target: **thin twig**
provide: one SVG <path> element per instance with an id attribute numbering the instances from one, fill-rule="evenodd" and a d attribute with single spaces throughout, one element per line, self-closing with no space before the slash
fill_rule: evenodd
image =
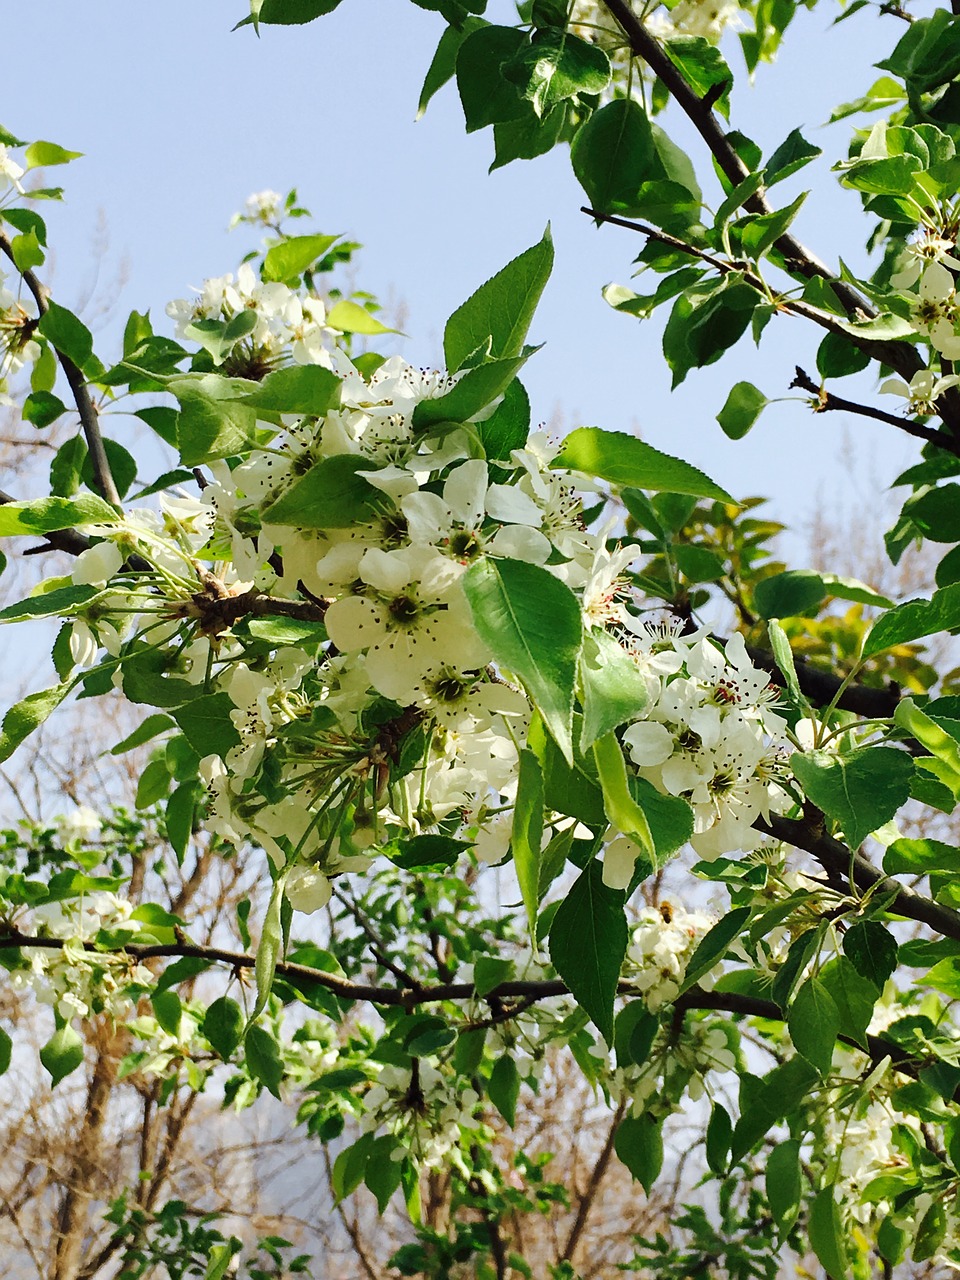
<path id="1" fill-rule="evenodd" d="M 51 343 L 72 393 L 80 419 L 97 488 L 104 499 L 119 509 L 121 501 L 110 467 L 99 426 L 97 409 L 89 393 L 83 373 L 73 360 Z M 35 301 L 40 317 L 49 310 L 47 290 L 32 270 L 17 268 Z M 6 234 L 0 229 L 0 251 L 16 266 L 12 243 Z"/>
<path id="2" fill-rule="evenodd" d="M 881 409 L 851 401 L 827 391 L 813 380 L 802 368 L 796 366 L 794 379 L 790 384 L 790 388 L 798 388 L 815 395 L 814 412 L 844 411 L 861 416 L 872 418 L 894 426 L 910 435 L 935 444 L 951 452 L 956 452 L 960 446 L 938 431 Z"/>
<path id="3" fill-rule="evenodd" d="M 572 1261 L 574 1255 L 613 1154 L 616 1135 L 626 1110 L 629 1101 L 625 1098 L 621 1098 L 614 1115 L 604 1144 L 590 1177 L 583 1195 L 578 1198 L 577 1212 L 565 1245 L 558 1261 Z"/>

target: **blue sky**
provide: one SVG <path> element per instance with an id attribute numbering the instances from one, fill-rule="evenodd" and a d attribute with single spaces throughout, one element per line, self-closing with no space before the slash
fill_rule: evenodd
<path id="1" fill-rule="evenodd" d="M 109 358 L 125 311 L 149 307 L 160 318 L 165 301 L 232 267 L 250 242 L 225 226 L 251 190 L 297 186 L 320 231 L 344 233 L 365 243 L 356 283 L 407 306 L 405 356 L 418 364 L 437 361 L 444 319 L 481 281 L 552 226 L 558 261 L 530 339 L 547 344 L 524 371 L 536 417 L 638 432 L 653 444 L 694 461 L 735 494 L 769 494 L 773 516 L 801 523 L 819 502 L 857 500 L 842 454 L 864 459 L 872 474 L 888 479 L 917 452 L 913 442 L 881 424 L 834 414 L 815 417 L 797 400 L 770 407 L 746 442 L 728 443 L 714 420 L 732 382 L 748 378 L 771 396 L 785 396 L 796 363 L 813 372 L 818 334 L 798 319 L 778 318 L 769 326 L 759 353 L 747 338 L 719 366 L 696 372 L 672 395 L 659 344 L 663 318 L 641 323 L 610 311 L 599 294 L 607 281 L 628 282 L 640 238 L 608 227 L 598 232 L 579 210 L 583 197 L 564 150 L 487 175 L 493 147 L 490 132 L 466 136 L 454 88 L 438 95 L 423 121 L 413 121 L 420 85 L 442 27 L 441 19 L 402 0 L 345 0 L 337 12 L 304 28 L 230 29 L 245 12 L 245 0 L 169 0 L 162 5 L 105 0 L 89 5 L 49 0 L 17 11 L 17 57 L 8 60 L 3 124 L 26 138 L 45 137 L 86 154 L 62 172 L 68 202 L 49 212 L 57 297 L 75 305 L 92 273 L 92 242 L 102 210 L 109 231 L 106 272 L 122 257 L 130 263 L 118 318 L 100 326 L 101 354 Z M 797 125 L 825 151 L 825 158 L 776 190 L 783 204 L 808 186 L 814 190 L 795 228 L 824 258 L 861 262 L 865 228 L 856 194 L 842 190 L 827 169 L 846 153 L 847 124 L 821 128 L 835 102 L 856 97 L 880 74 L 870 67 L 902 33 L 898 23 L 866 11 L 831 29 L 836 6 L 823 2 L 812 14 L 801 10 L 778 63 L 738 89 L 731 123 L 771 150 Z M 695 157 L 699 173 L 710 177 L 699 143 L 671 112 L 666 127 Z M 505 0 L 491 0 L 488 16 L 509 15 Z"/>

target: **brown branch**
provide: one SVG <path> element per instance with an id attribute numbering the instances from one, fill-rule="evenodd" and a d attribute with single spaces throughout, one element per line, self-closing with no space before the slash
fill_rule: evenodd
<path id="1" fill-rule="evenodd" d="M 910 435 L 934 444 L 954 454 L 960 454 L 960 444 L 938 431 L 881 409 L 851 401 L 828 392 L 818 384 L 800 367 L 796 365 L 794 379 L 790 384 L 790 388 L 798 388 L 813 394 L 816 398 L 813 408 L 816 413 L 832 411 L 844 411 L 860 416 L 869 417 L 894 426 Z"/>
<path id="2" fill-rule="evenodd" d="M 89 393 L 84 375 L 74 361 L 51 343 L 70 388 L 80 419 L 89 454 L 96 485 L 102 497 L 111 504 L 119 508 L 121 503 L 105 450 L 99 424 L 97 409 Z M 32 270 L 17 267 L 10 238 L 0 229 L 0 250 L 17 268 L 34 299 L 41 317 L 49 310 L 48 291 Z"/>
<path id="3" fill-rule="evenodd" d="M 885 719 L 893 716 L 900 698 L 899 686 L 889 685 L 878 688 L 852 683 L 841 690 L 844 681 L 832 673 L 820 670 L 794 654 L 794 663 L 801 692 L 817 706 L 829 706 L 840 691 L 836 706 L 870 719 Z M 784 678 L 772 654 L 766 650 L 747 645 L 747 653 L 753 663 L 768 672 L 773 682 L 783 688 Z"/>
<path id="4" fill-rule="evenodd" d="M 892 912 L 926 925 L 941 935 L 960 941 L 960 913 L 924 897 L 900 884 L 875 868 L 867 858 L 824 833 L 823 829 L 808 818 L 794 819 L 771 815 L 769 821 L 758 820 L 754 825 L 758 829 L 811 854 L 827 872 L 833 882 L 839 885 L 854 885 L 862 894 L 881 885 L 897 893 L 889 908 Z"/>
<path id="5" fill-rule="evenodd" d="M 578 1198 L 577 1212 L 565 1245 L 557 1262 L 567 1261 L 572 1262 L 574 1255 L 603 1180 L 608 1169 L 613 1152 L 617 1132 L 628 1105 L 627 1099 L 621 1099 L 618 1105 L 602 1149 L 589 1179 L 583 1195 Z"/>
<path id="6" fill-rule="evenodd" d="M 736 187 L 750 175 L 750 171 L 737 153 L 708 102 L 698 96 L 658 42 L 645 28 L 642 21 L 632 10 L 628 0 L 602 0 L 605 6 L 620 25 L 634 53 L 649 65 L 701 135 L 728 181 Z M 877 314 L 873 305 L 856 290 L 841 280 L 811 251 L 788 233 L 776 240 L 776 245 L 792 269 L 807 277 L 819 276 L 829 282 L 848 313 L 871 317 Z M 744 202 L 748 211 L 760 214 L 772 212 L 771 207 L 762 189 Z"/>
<path id="7" fill-rule="evenodd" d="M 887 363 L 908 378 L 925 367 L 914 349 L 907 344 L 851 333 L 840 317 L 801 300 L 778 296 L 774 301 L 778 311 L 807 319 L 829 332 L 841 337 L 873 359 Z M 603 213 L 588 206 L 581 206 L 581 211 L 598 221 L 627 229 L 706 263 L 725 275 L 735 274 L 769 300 L 771 291 L 761 277 L 740 261 L 726 261 L 683 240 L 639 221 Z M 941 415 L 945 421 L 953 421 L 952 410 L 944 397 Z M 895 424 L 903 425 L 898 418 Z"/>

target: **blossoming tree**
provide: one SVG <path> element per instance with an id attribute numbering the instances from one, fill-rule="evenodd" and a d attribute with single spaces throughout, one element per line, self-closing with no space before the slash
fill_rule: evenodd
<path id="1" fill-rule="evenodd" d="M 735 25 L 748 72 L 774 55 L 795 10 L 791 3 L 523 0 L 514 26 L 487 22 L 483 0 L 415 0 L 443 20 L 420 105 L 455 78 L 468 130 L 492 127 L 497 165 L 567 146 L 591 216 L 634 233 L 651 293 L 607 289 L 625 324 L 670 305 L 662 351 L 676 383 L 787 314 L 821 330 L 816 377 L 796 372 L 816 411 L 858 412 L 917 439 L 917 462 L 894 481 L 909 493 L 885 544 L 894 563 L 921 541 L 945 547 L 929 595 L 898 602 L 841 575 L 786 568 L 771 555 L 772 527 L 694 466 L 624 433 L 580 426 L 560 442 L 535 429 L 521 378 L 538 299 L 555 262 L 549 232 L 476 290 L 445 322 L 441 371 L 375 352 L 387 328 L 368 299 L 333 288 L 330 273 L 353 249 L 331 235 L 290 232 L 297 199 L 263 191 L 237 219 L 266 235 L 237 271 L 170 305 L 166 327 L 132 312 L 119 358 L 104 364 L 85 325 L 43 286 L 46 230 L 27 171 L 73 159 L 60 145 L 0 134 L 3 377 L 37 430 L 80 418 L 55 457 L 48 496 L 3 495 L 0 534 L 41 541 L 51 572 L 0 619 L 60 621 L 51 653 L 57 681 L 7 710 L 0 739 L 4 760 L 69 698 L 124 700 L 143 715 L 115 752 L 147 750 L 137 794 L 180 864 L 253 868 L 259 887 L 238 910 L 236 946 L 199 938 L 199 918 L 129 894 L 130 871 L 74 819 L 54 857 L 13 841 L 0 886 L 2 963 L 53 1012 L 41 1060 L 55 1087 L 82 1065 L 92 1018 L 128 1026 L 121 1071 L 200 1091 L 244 1107 L 261 1092 L 299 1094 L 299 1120 L 332 1151 L 335 1195 L 366 1186 L 382 1210 L 403 1199 L 413 1227 L 391 1264 L 403 1275 L 531 1275 L 510 1243 L 509 1217 L 537 1182 L 536 1162 L 500 1158 L 502 1134 L 569 1059 L 614 1118 L 609 1147 L 647 1195 L 678 1163 L 677 1116 L 703 1121 L 691 1155 L 703 1184 L 675 1239 L 639 1240 L 614 1263 L 654 1275 L 775 1275 L 783 1256 L 813 1253 L 833 1280 L 931 1260 L 960 1264 L 960 976 L 960 852 L 953 815 L 960 795 L 960 696 L 945 640 L 959 628 L 960 306 L 956 297 L 960 115 L 960 18 L 944 8 L 906 19 L 870 93 L 837 113 L 858 118 L 838 179 L 859 194 L 877 269 L 865 280 L 829 265 L 790 233 L 802 197 L 780 208 L 776 186 L 820 153 L 796 129 L 768 156 L 729 124 L 735 75 L 716 42 Z M 104 405 L 121 404 L 157 436 L 169 459 L 156 478 L 99 424 Z M 311 23 L 340 0 L 255 0 L 244 24 Z M 767 401 L 751 382 L 737 382 L 718 418 L 728 437 L 746 436 Z M 113 1258 L 141 1276 L 149 1215 L 132 1222 L 116 1204 Z M 838 396 L 834 382 L 871 367 L 901 410 Z M 226 1275 L 240 1242 L 210 1238 L 203 1249 L 207 1280 Z M 450 1211 L 442 1227 L 422 1214 L 424 1185 L 442 1170 Z M 576 1233 L 548 1264 L 553 1276 L 579 1275 Z M 683 112 L 703 145 L 689 157 L 667 132 Z M 721 194 L 702 195 L 712 160 Z"/>

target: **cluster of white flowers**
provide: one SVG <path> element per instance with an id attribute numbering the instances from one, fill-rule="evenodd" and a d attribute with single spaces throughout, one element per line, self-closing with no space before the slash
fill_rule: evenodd
<path id="1" fill-rule="evenodd" d="M 727 1073 L 737 1069 L 738 1032 L 731 1023 L 702 1017 L 685 1019 L 682 1035 L 676 1035 L 668 1024 L 660 1027 L 645 1061 L 639 1064 L 612 1065 L 609 1048 L 601 1037 L 591 1052 L 605 1068 L 602 1079 L 605 1090 L 614 1102 L 627 1101 L 635 1117 L 646 1113 L 663 1118 L 679 1109 L 684 1093 L 694 1102 L 709 1093 L 711 1073 Z"/>
<path id="2" fill-rule="evenodd" d="M 360 1122 L 363 1133 L 384 1130 L 393 1134 L 400 1144 L 396 1156 L 411 1155 L 422 1170 L 453 1163 L 468 1171 L 460 1153 L 461 1144 L 480 1127 L 480 1120 L 474 1115 L 480 1096 L 454 1074 L 446 1074 L 425 1058 L 415 1059 L 411 1068 L 389 1065 L 380 1067 L 377 1081 L 364 1096 L 364 1113 Z"/>
<path id="3" fill-rule="evenodd" d="M 237 272 L 206 280 L 195 299 L 177 299 L 167 304 L 166 313 L 175 321 L 177 338 L 198 338 L 197 322 L 211 321 L 227 324 L 246 312 L 254 319 L 253 326 L 227 351 L 214 359 L 229 371 L 261 377 L 288 357 L 298 364 L 327 363 L 335 334 L 326 323 L 326 309 L 322 300 L 316 296 L 300 293 L 280 281 L 260 281 L 250 263 L 243 263 Z"/>
<path id="4" fill-rule="evenodd" d="M 273 227 L 277 225 L 283 216 L 283 195 L 271 189 L 265 189 L 250 195 L 246 200 L 243 210 L 233 215 L 230 224 L 230 228 L 242 224 Z"/>
<path id="5" fill-rule="evenodd" d="M 747 851 L 759 848 L 765 838 L 752 827 L 757 818 L 786 810 L 791 802 L 782 784 L 786 775 L 784 754 L 786 723 L 773 709 L 778 693 L 767 672 L 751 664 L 742 636 L 736 633 L 722 648 L 702 632 L 683 636 L 678 626 L 635 626 L 628 646 L 647 679 L 651 704 L 643 719 L 629 725 L 622 740 L 639 773 L 664 793 L 685 798 L 693 808 L 695 825 L 691 844 L 701 858 L 712 860 L 733 850 Z"/>
<path id="6" fill-rule="evenodd" d="M 645 1004 L 653 1012 L 673 1002 L 679 994 L 689 961 L 702 938 L 716 922 L 715 918 L 703 911 L 690 911 L 665 900 L 656 907 L 644 907 L 639 914 L 639 920 L 633 927 L 627 952 L 624 975 L 641 994 Z M 706 974 L 698 980 L 700 986 L 709 989 L 715 979 L 715 974 Z"/>
<path id="7" fill-rule="evenodd" d="M 120 931 L 134 939 L 142 926 L 131 918 L 134 905 L 112 893 L 97 891 L 85 895 L 81 898 L 43 904 L 32 909 L 29 921 L 19 921 L 20 926 L 36 936 L 62 940 L 62 947 L 23 947 L 22 954 L 26 967 L 12 971 L 11 980 L 16 989 L 32 991 L 39 1003 L 53 1007 L 62 1019 L 86 1018 L 103 1013 L 118 1021 L 127 1019 L 135 1006 L 130 987 L 152 985 L 155 977 L 147 968 L 122 953 L 89 951 L 84 944 L 94 940 L 101 930 Z"/>
<path id="8" fill-rule="evenodd" d="M 450 393 L 463 375 L 422 370 L 392 356 L 364 374 L 341 348 L 331 345 L 298 356 L 317 359 L 340 380 L 336 404 L 322 416 L 286 415 L 280 428 L 262 421 L 262 442 L 234 466 L 215 461 L 200 497 L 161 495 L 159 511 L 137 507 L 116 524 L 87 528 L 101 540 L 76 559 L 73 580 L 102 590 L 74 619 L 70 645 L 75 662 L 88 666 L 99 653 L 151 652 L 152 670 L 228 695 L 237 741 L 199 766 L 209 796 L 210 828 L 234 843 L 253 838 L 287 874 L 287 894 L 294 907 L 309 912 L 326 904 L 333 874 L 366 869 L 379 844 L 436 829 L 473 843 L 482 862 L 499 862 L 509 851 L 519 758 L 531 715 L 530 700 L 508 671 L 497 670 L 473 619 L 462 582 L 470 566 L 487 557 L 544 567 L 581 599 L 585 627 L 616 639 L 647 681 L 648 702 L 622 733 L 630 763 L 659 791 L 689 801 L 695 815 L 694 847 L 703 858 L 754 848 L 761 838 L 750 824 L 788 803 L 779 783 L 783 722 L 773 711 L 768 675 L 751 665 L 739 635 L 722 649 L 705 634 L 641 622 L 624 574 L 636 555 L 635 546 L 610 549 L 606 533 L 584 529 L 580 493 L 593 482 L 552 466 L 558 447 L 537 431 L 507 458 L 483 458 L 477 422 L 417 429 L 416 408 Z M 226 318 L 248 308 L 254 316 L 253 340 L 277 353 L 291 341 L 291 315 L 306 316 L 313 305 L 283 285 L 259 283 L 248 263 L 237 276 L 205 282 L 199 304 L 170 304 L 183 334 L 197 316 Z M 314 602 L 315 644 L 249 648 L 215 609 L 254 590 L 285 600 Z M 342 517 L 298 521 L 297 489 L 328 470 L 331 502 L 342 484 L 354 496 Z M 627 885 L 639 849 L 611 826 L 604 874 L 607 884 Z M 154 567 L 132 585 L 116 576 L 133 551 Z M 547 821 L 545 839 L 573 819 L 557 814 Z M 126 669 L 122 663 L 112 678 L 122 688 Z"/>

